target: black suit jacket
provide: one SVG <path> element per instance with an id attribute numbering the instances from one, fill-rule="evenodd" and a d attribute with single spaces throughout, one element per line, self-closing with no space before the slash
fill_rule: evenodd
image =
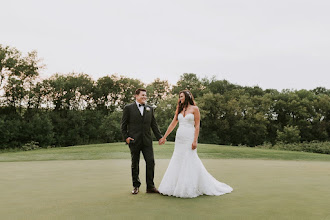
<path id="1" fill-rule="evenodd" d="M 158 141 L 162 137 L 154 116 L 154 110 L 150 105 L 145 105 L 144 110 L 143 117 L 141 114 L 137 106 L 136 102 L 129 104 L 124 107 L 123 112 L 121 124 L 121 131 L 123 136 L 125 140 L 129 137 L 134 138 L 134 145 L 140 145 L 142 144 L 146 146 L 152 146 L 152 142 L 151 129 L 152 129 Z"/>

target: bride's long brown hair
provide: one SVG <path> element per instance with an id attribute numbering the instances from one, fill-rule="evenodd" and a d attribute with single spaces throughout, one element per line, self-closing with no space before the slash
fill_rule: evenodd
<path id="1" fill-rule="evenodd" d="M 179 98 L 179 101 L 178 99 L 177 109 L 177 113 L 176 117 L 178 120 L 178 116 L 180 112 L 181 112 L 184 108 L 186 112 L 186 108 L 188 107 L 188 102 L 191 105 L 195 105 L 194 97 L 193 97 L 192 93 L 188 90 L 183 90 L 179 92 L 179 97 L 182 92 L 185 96 L 185 100 L 182 104 Z"/>

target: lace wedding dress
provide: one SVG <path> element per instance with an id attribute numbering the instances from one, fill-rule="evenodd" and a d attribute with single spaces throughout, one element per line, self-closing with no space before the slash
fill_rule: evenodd
<path id="1" fill-rule="evenodd" d="M 181 113 L 178 115 L 179 125 L 176 135 L 174 152 L 170 161 L 168 167 L 158 188 L 159 192 L 164 195 L 174 196 L 184 198 L 193 198 L 203 194 L 208 195 L 220 195 L 230 193 L 233 189 L 228 185 L 218 181 L 211 175 L 208 172 L 205 168 L 197 153 L 197 149 L 192 150 L 192 141 L 193 143 L 195 129 L 194 124 L 194 114 L 190 113 L 184 117 Z"/>

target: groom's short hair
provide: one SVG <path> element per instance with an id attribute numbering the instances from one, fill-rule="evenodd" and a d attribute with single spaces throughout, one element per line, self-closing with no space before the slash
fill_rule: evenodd
<path id="1" fill-rule="evenodd" d="M 146 92 L 147 90 L 142 88 L 138 88 L 135 92 L 136 95 L 139 95 L 141 91 L 142 91 Z"/>

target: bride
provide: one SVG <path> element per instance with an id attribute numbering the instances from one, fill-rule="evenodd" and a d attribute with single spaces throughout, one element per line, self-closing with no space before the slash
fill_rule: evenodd
<path id="1" fill-rule="evenodd" d="M 179 126 L 176 134 L 174 152 L 158 189 L 161 194 L 170 196 L 174 196 L 184 198 L 193 198 L 203 194 L 208 195 L 220 195 L 230 193 L 233 189 L 228 185 L 218 181 L 211 175 L 207 171 L 197 154 L 197 141 L 199 133 L 200 123 L 200 113 L 198 108 L 195 104 L 193 96 L 190 91 L 184 90 L 179 93 L 179 99 L 175 115 L 164 136 L 159 142 L 164 145 L 167 135 L 169 135 L 179 122 Z"/>

